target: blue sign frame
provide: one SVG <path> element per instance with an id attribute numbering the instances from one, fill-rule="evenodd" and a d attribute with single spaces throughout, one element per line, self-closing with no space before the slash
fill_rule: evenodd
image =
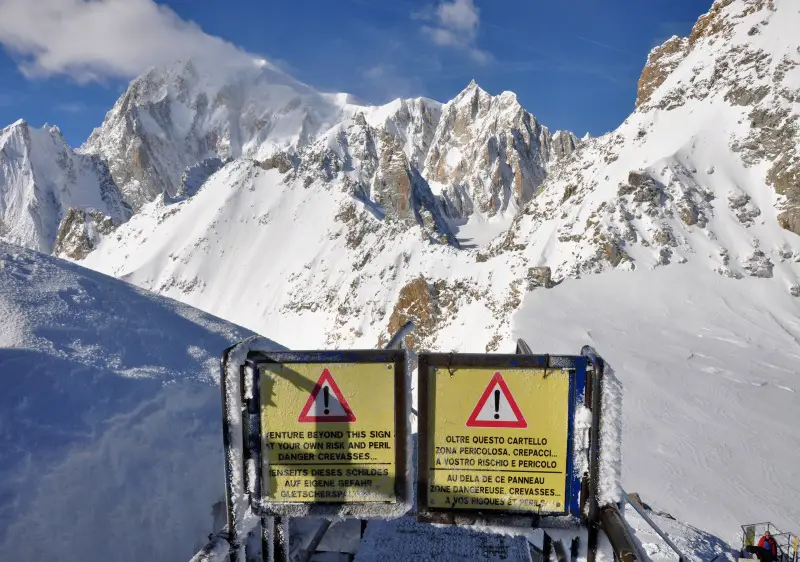
<path id="1" fill-rule="evenodd" d="M 419 358 L 418 382 L 419 404 L 417 480 L 418 520 L 450 524 L 458 516 L 475 517 L 501 524 L 520 519 L 539 527 L 561 527 L 581 524 L 581 499 L 583 476 L 576 473 L 574 430 L 576 411 L 586 403 L 588 357 L 579 355 L 571 356 L 507 354 L 464 354 L 420 353 Z M 527 511 L 505 510 L 477 510 L 448 507 L 429 506 L 427 502 L 428 494 L 428 477 L 433 458 L 428 457 L 433 428 L 429 422 L 430 408 L 433 402 L 429 394 L 431 372 L 432 368 L 469 368 L 506 369 L 522 368 L 535 369 L 556 369 L 569 372 L 567 448 L 568 458 L 565 482 L 565 503 L 563 512 L 550 512 L 541 515 Z"/>

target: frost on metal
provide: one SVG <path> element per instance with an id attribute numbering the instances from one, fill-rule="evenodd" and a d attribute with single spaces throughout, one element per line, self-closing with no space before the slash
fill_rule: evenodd
<path id="1" fill-rule="evenodd" d="M 252 336 L 239 343 L 229 351 L 222 375 L 225 379 L 226 399 L 228 406 L 227 421 L 229 425 L 229 448 L 226 452 L 226 462 L 229 469 L 233 492 L 231 499 L 234 517 L 234 537 L 245 537 L 259 523 L 259 519 L 250 507 L 244 470 L 243 440 L 242 435 L 243 411 L 240 369 L 251 351 L 273 352 L 277 346 L 270 340 L 257 336 Z M 236 547 L 242 552 L 245 546 L 241 544 Z"/>
<path id="2" fill-rule="evenodd" d="M 574 471 L 578 478 L 582 478 L 589 470 L 589 435 L 592 422 L 592 414 L 590 409 L 582 404 L 576 408 L 574 420 L 573 445 Z"/>
<path id="3" fill-rule="evenodd" d="M 622 414 L 623 388 L 612 367 L 606 362 L 602 383 L 602 410 L 599 439 L 600 452 L 598 502 L 600 506 L 610 505 L 618 502 L 621 496 L 622 432 Z"/>
<path id="4" fill-rule="evenodd" d="M 229 408 L 229 421 L 231 432 L 231 457 L 227 460 L 235 468 L 232 472 L 235 494 L 234 508 L 237 525 L 236 536 L 244 536 L 259 522 L 249 505 L 249 498 L 246 492 L 246 482 L 254 482 L 258 469 L 251 460 L 244 469 L 242 435 L 243 409 L 241 398 L 242 392 L 248 397 L 253 397 L 252 377 L 245 377 L 245 388 L 241 388 L 240 369 L 247 359 L 249 353 L 256 351 L 267 352 L 279 350 L 272 341 L 258 336 L 254 336 L 245 340 L 230 350 L 227 362 L 226 377 Z M 337 505 L 320 503 L 270 504 L 271 510 L 287 517 L 306 517 L 310 516 L 331 519 L 354 517 L 361 519 L 394 519 L 407 513 L 411 509 L 414 481 L 411 454 L 407 454 L 405 467 L 397 467 L 397 478 L 404 478 L 408 475 L 404 497 L 398 497 L 395 503 L 374 503 Z M 411 439 L 410 400 L 406 400 L 406 411 L 401 413 L 405 422 L 406 435 Z M 304 360 L 308 352 L 288 353 L 282 357 L 287 362 Z M 404 392 L 410 397 L 411 385 L 407 363 L 404 381 Z M 262 456 L 263 470 L 268 468 L 269 456 Z M 397 447 L 405 447 L 405 443 L 398 443 Z M 246 479 L 243 469 L 249 473 Z"/>

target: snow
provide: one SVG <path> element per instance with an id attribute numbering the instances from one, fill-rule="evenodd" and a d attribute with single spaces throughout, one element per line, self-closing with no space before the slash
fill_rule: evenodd
<path id="1" fill-rule="evenodd" d="M 614 367 L 624 389 L 622 482 L 628 491 L 639 493 L 647 503 L 733 543 L 742 522 L 768 520 L 783 528 L 792 529 L 800 517 L 800 484 L 791 476 L 800 462 L 800 436 L 797 431 L 800 408 L 796 398 L 800 385 L 796 365 L 800 352 L 800 303 L 787 293 L 776 291 L 772 280 L 754 279 L 732 280 L 689 263 L 653 271 L 611 272 L 578 280 L 568 280 L 553 289 L 530 292 L 515 316 L 514 335 L 525 338 L 535 352 L 576 353 L 582 345 L 590 344 Z"/>
<path id="2" fill-rule="evenodd" d="M 665 532 L 672 542 L 676 545 L 680 552 L 686 556 L 685 560 L 693 562 L 709 562 L 719 555 L 718 562 L 730 560 L 731 550 L 730 546 L 713 535 L 665 516 L 651 512 L 647 514 L 660 529 Z M 678 557 L 666 543 L 630 506 L 626 506 L 624 513 L 625 519 L 633 532 L 645 555 L 654 562 L 678 561 Z M 735 548 L 739 547 L 737 543 L 733 543 Z"/>
<path id="3" fill-rule="evenodd" d="M 230 547 L 229 543 L 223 538 L 218 536 L 213 538 L 209 545 L 195 555 L 189 562 L 225 562 L 228 558 Z"/>
<path id="4" fill-rule="evenodd" d="M 101 241 L 100 247 L 80 263 L 219 315 L 261 334 L 281 334 L 282 343 L 293 349 L 334 347 L 375 348 L 401 288 L 421 275 L 434 279 L 465 278 L 479 291 L 489 290 L 502 296 L 509 290 L 511 278 L 519 265 L 499 269 L 496 264 L 476 263 L 468 251 L 463 254 L 451 246 L 431 245 L 416 227 L 397 232 L 387 231 L 365 206 L 348 195 L 316 183 L 304 188 L 301 180 L 287 183 L 277 170 L 264 171 L 251 163 L 239 160 L 229 164 L 213 176 L 193 198 L 168 205 L 159 200 L 148 205 L 128 223 Z M 461 327 L 479 319 L 481 325 L 498 323 L 490 302 L 482 296 L 466 299 L 456 294 L 458 309 L 442 325 L 442 346 L 466 345 L 468 349 L 484 348 L 487 340 L 482 332 L 466 333 Z M 350 203 L 362 214 L 355 223 L 344 224 L 336 215 Z M 350 248 L 346 242 L 350 229 L 366 229 L 360 247 Z"/>
<path id="5" fill-rule="evenodd" d="M 512 205 L 512 207 L 503 213 L 498 213 L 491 217 L 485 217 L 478 215 L 471 217 L 469 221 L 462 225 L 457 227 L 457 235 L 459 242 L 462 246 L 471 247 L 475 246 L 480 247 L 486 246 L 495 238 L 506 232 L 511 225 L 516 211 L 516 206 Z"/>
<path id="6" fill-rule="evenodd" d="M 69 207 L 97 210 L 119 222 L 126 220 L 130 215 L 130 210 L 122 201 L 122 196 L 107 176 L 108 172 L 104 165 L 87 156 L 76 154 L 66 143 L 57 127 L 43 127 L 39 129 L 29 126 L 24 120 L 20 120 L 0 131 L 0 239 L 49 253 L 53 247 L 59 225 Z"/>
<path id="7" fill-rule="evenodd" d="M 188 560 L 204 543 L 212 528 L 212 505 L 223 497 L 224 481 L 218 379 L 221 350 L 248 335 L 247 331 L 188 307 L 69 263 L 0 242 L 0 312 L 4 321 L 0 337 L 0 377 L 3 387 L 0 404 L 0 552 L 10 559 L 79 561 L 94 560 Z"/>
<path id="8" fill-rule="evenodd" d="M 623 420 L 624 404 L 623 389 L 611 364 L 606 364 L 602 381 L 601 404 L 600 446 L 598 496 L 598 502 L 600 506 L 616 504 L 621 500 L 621 473 L 623 462 L 621 447 L 623 439 Z"/>

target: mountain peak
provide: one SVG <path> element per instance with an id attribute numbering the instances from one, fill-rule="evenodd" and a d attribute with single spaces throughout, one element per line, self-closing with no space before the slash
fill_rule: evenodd
<path id="1" fill-rule="evenodd" d="M 489 94 L 479 86 L 475 79 L 472 79 L 469 83 L 452 101 L 455 102 L 474 96 L 479 96 L 484 95 L 488 96 Z"/>
<path id="2" fill-rule="evenodd" d="M 218 69 L 207 68 L 207 63 L 191 60 L 158 69 L 150 69 L 134 81 L 108 114 L 101 127 L 95 130 L 82 148 L 83 152 L 98 155 L 112 162 L 111 172 L 129 204 L 137 210 L 163 193 L 173 197 L 177 194 L 182 174 L 189 167 L 208 158 L 246 157 L 261 160 L 283 150 L 303 147 L 341 120 L 346 107 L 354 101 L 347 95 L 320 93 L 264 60 Z"/>
<path id="3" fill-rule="evenodd" d="M 24 131 L 28 130 L 29 126 L 26 120 L 21 118 L 6 127 L 0 129 L 0 133 L 4 136 L 10 135 L 17 131 Z"/>

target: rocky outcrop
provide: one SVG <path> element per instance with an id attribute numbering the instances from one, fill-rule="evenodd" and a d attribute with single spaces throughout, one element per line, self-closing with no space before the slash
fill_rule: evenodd
<path id="1" fill-rule="evenodd" d="M 439 296 L 437 288 L 424 277 L 420 276 L 402 287 L 389 319 L 386 333 L 391 337 L 404 325 L 410 321 L 414 322 L 415 329 L 406 338 L 406 344 L 412 349 L 418 349 L 421 342 L 426 340 L 432 336 L 442 319 L 439 303 Z M 385 345 L 382 339 L 379 346 Z"/>
<path id="2" fill-rule="evenodd" d="M 547 166 L 551 158 L 551 133 L 529 113 L 523 109 L 513 93 L 507 92 L 492 97 L 473 81 L 464 91 L 442 108 L 442 115 L 425 164 L 424 175 L 430 181 L 445 185 L 448 210 L 455 216 L 467 217 L 476 211 L 489 216 L 506 210 L 512 202 L 520 206 L 531 200 L 547 173 Z"/>
<path id="3" fill-rule="evenodd" d="M 551 152 L 552 158 L 556 161 L 560 161 L 565 159 L 572 155 L 577 149 L 581 142 L 573 133 L 566 131 L 558 131 L 551 137 Z"/>
<path id="4" fill-rule="evenodd" d="M 373 197 L 386 211 L 389 220 L 409 221 L 414 219 L 413 198 L 414 180 L 410 165 L 401 145 L 386 132 L 381 137 L 381 146 L 378 167 L 373 182 Z"/>
<path id="5" fill-rule="evenodd" d="M 0 131 L 0 236 L 13 243 L 45 253 L 51 253 L 62 220 L 69 209 L 75 207 L 110 216 L 117 222 L 123 222 L 131 216 L 131 210 L 124 201 L 105 163 L 96 156 L 75 153 L 68 145 L 57 127 L 34 128 L 21 120 Z"/>
<path id="6" fill-rule="evenodd" d="M 204 160 L 194 165 L 187 168 L 181 178 L 181 182 L 177 192 L 177 198 L 186 198 L 195 195 L 197 192 L 208 179 L 211 176 L 222 168 L 226 163 L 220 158 L 213 157 Z"/>
<path id="7" fill-rule="evenodd" d="M 53 255 L 78 260 L 85 258 L 88 254 L 96 248 L 102 236 L 107 235 L 114 231 L 119 225 L 115 223 L 113 219 L 93 210 L 88 211 L 77 208 L 70 208 L 59 226 L 53 249 Z"/>
<path id="8" fill-rule="evenodd" d="M 257 163 L 262 169 L 267 170 L 277 169 L 282 174 L 288 172 L 294 167 L 292 159 L 286 152 L 280 152 L 268 157 L 261 161 L 257 161 Z"/>
<path id="9" fill-rule="evenodd" d="M 689 44 L 689 39 L 674 36 L 663 44 L 653 49 L 650 53 L 639 80 L 636 103 L 637 108 L 649 101 L 652 94 L 667 78 L 680 63 L 688 52 Z"/>

